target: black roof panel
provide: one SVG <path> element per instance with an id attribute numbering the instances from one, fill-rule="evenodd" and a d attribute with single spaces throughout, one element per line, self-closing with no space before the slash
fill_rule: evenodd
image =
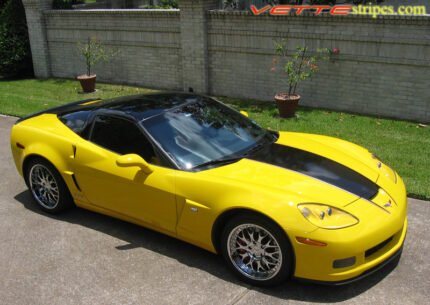
<path id="1" fill-rule="evenodd" d="M 120 111 L 126 114 L 133 116 L 136 120 L 141 121 L 145 119 L 161 113 L 165 111 L 191 101 L 195 101 L 201 98 L 199 96 L 194 94 L 176 93 L 165 93 L 159 94 L 142 95 L 129 97 L 119 100 L 111 100 L 113 101 L 98 108 Z"/>
<path id="2" fill-rule="evenodd" d="M 106 100 L 94 99 L 75 102 L 48 109 L 46 110 L 29 115 L 18 120 L 17 123 L 35 116 L 47 113 L 62 115 L 84 110 L 94 110 L 103 109 L 119 111 L 134 117 L 138 121 L 140 121 L 180 105 L 191 101 L 195 101 L 201 99 L 201 96 L 189 93 L 173 92 L 171 93 L 155 93 L 120 97 Z"/>

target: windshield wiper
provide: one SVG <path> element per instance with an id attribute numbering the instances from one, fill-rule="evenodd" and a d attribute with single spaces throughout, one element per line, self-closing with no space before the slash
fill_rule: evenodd
<path id="1" fill-rule="evenodd" d="M 212 165 L 219 165 L 233 163 L 239 161 L 243 158 L 241 155 L 240 157 L 236 157 L 224 158 L 216 159 L 199 164 L 193 167 L 192 169 L 195 169 L 204 167 Z"/>

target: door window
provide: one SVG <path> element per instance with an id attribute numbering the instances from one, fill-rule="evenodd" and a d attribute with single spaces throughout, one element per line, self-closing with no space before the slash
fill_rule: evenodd
<path id="1" fill-rule="evenodd" d="M 95 118 L 95 120 L 91 135 L 90 141 L 102 147 L 122 155 L 133 153 L 139 155 L 148 162 L 158 164 L 158 158 L 156 158 L 152 145 L 138 127 L 133 123 L 127 120 L 119 118 L 104 115 L 100 115 Z"/>

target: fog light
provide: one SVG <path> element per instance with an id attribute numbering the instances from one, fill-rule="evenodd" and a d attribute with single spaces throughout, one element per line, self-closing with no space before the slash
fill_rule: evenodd
<path id="1" fill-rule="evenodd" d="M 356 260 L 356 258 L 354 257 L 348 257 L 350 258 L 341 259 L 333 261 L 333 268 L 343 268 L 351 266 L 355 264 Z"/>

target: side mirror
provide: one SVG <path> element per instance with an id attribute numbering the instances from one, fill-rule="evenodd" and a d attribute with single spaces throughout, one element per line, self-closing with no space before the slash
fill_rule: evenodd
<path id="1" fill-rule="evenodd" d="M 249 117 L 248 113 L 245 111 L 241 110 L 240 112 L 243 116 L 248 117 Z"/>
<path id="2" fill-rule="evenodd" d="M 136 154 L 127 154 L 121 156 L 117 158 L 116 163 L 119 167 L 132 167 L 136 166 L 141 168 L 141 169 L 144 173 L 149 174 L 153 172 L 152 168 L 151 167 L 143 158 Z"/>

